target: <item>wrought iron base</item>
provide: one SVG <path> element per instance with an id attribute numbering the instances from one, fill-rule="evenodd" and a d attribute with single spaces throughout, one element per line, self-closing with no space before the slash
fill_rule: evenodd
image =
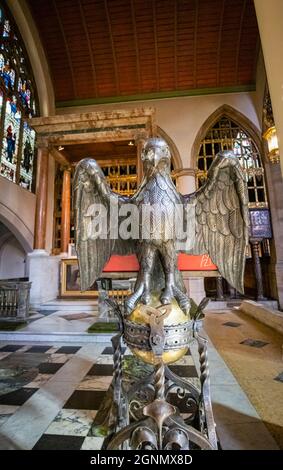
<path id="1" fill-rule="evenodd" d="M 207 349 L 207 340 L 197 333 L 197 322 L 192 322 L 192 332 L 193 340 L 197 341 L 198 347 L 200 367 L 200 390 L 188 379 L 180 378 L 170 370 L 169 366 L 163 363 L 159 341 L 157 351 L 152 343 L 152 348 L 156 355 L 157 363 L 152 373 L 135 383 L 127 390 L 122 379 L 122 340 L 124 336 L 123 319 L 120 314 L 120 322 L 121 330 L 119 334 L 112 338 L 114 353 L 114 374 L 113 385 L 114 389 L 112 406 L 109 415 L 109 436 L 105 439 L 103 448 L 111 450 L 118 449 L 145 450 L 185 450 L 190 449 L 217 450 L 217 439 L 211 403 Z M 185 413 L 180 414 L 178 407 L 169 402 L 172 391 L 176 394 Z M 158 326 L 162 331 L 163 323 L 159 321 Z M 155 323 L 154 334 L 157 335 Z"/>

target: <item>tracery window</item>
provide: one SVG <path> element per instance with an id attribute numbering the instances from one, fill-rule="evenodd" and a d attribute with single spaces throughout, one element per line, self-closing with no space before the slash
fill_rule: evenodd
<path id="1" fill-rule="evenodd" d="M 34 79 L 24 46 L 16 26 L 8 11 L 1 6 L 0 9 L 0 174 L 11 181 L 31 191 L 33 190 L 33 186 L 35 143 L 35 132 L 28 126 L 27 119 L 36 115 L 38 110 L 37 103 L 37 99 Z"/>
<path id="2" fill-rule="evenodd" d="M 119 159 L 119 161 L 109 161 L 101 162 L 101 167 L 104 174 L 109 184 L 111 189 L 119 194 L 127 196 L 132 196 L 136 192 L 137 188 L 137 177 L 136 158 L 132 159 Z"/>
<path id="3" fill-rule="evenodd" d="M 258 149 L 254 141 L 243 128 L 228 117 L 222 116 L 209 130 L 201 143 L 197 159 L 197 186 L 200 187 L 206 179 L 208 170 L 215 157 L 220 150 L 232 149 L 234 154 L 238 156 L 242 167 L 245 174 L 248 188 L 249 202 L 249 207 L 256 207 L 261 208 L 268 207 L 267 196 L 264 175 L 264 169 L 261 161 L 261 157 Z"/>

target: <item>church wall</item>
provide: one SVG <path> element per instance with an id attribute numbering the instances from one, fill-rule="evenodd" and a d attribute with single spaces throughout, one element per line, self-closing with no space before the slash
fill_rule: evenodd
<path id="1" fill-rule="evenodd" d="M 256 96 L 256 92 L 248 92 L 246 93 L 237 93 L 175 98 L 159 100 L 137 101 L 138 102 L 99 105 L 62 108 L 57 108 L 56 114 L 62 114 L 97 111 L 101 110 L 103 111 L 115 109 L 130 109 L 149 106 L 156 108 L 156 121 L 158 126 L 169 135 L 177 147 L 182 160 L 183 168 L 189 168 L 193 167 L 194 162 L 191 161 L 191 150 L 196 136 L 200 128 L 206 119 L 218 108 L 224 104 L 228 104 L 249 118 L 259 130 L 261 126 L 255 106 Z"/>
<path id="2" fill-rule="evenodd" d="M 0 176 L 0 219 L 10 230 L 20 242 L 26 251 L 27 252 L 32 251 L 33 245 L 35 211 L 35 205 L 36 199 L 35 195 L 30 192 Z"/>
<path id="3" fill-rule="evenodd" d="M 269 264 L 263 267 L 264 285 L 270 286 L 267 291 L 272 298 L 277 298 L 279 302 L 279 308 L 283 309 L 283 243 L 282 239 L 283 225 L 283 183 L 281 170 L 279 164 L 273 164 L 269 162 L 266 152 L 267 147 L 263 145 L 263 161 L 265 169 L 266 182 L 271 216 L 273 235 L 271 242 L 271 254 Z M 263 104 L 264 95 L 267 80 L 263 55 L 261 50 L 259 57 L 257 68 L 256 83 L 255 106 L 259 121 L 262 122 Z"/>
<path id="4" fill-rule="evenodd" d="M 25 277 L 26 273 L 26 253 L 23 248 L 15 237 L 11 233 L 11 235 L 0 247 L 0 279 L 16 278 L 21 277 Z"/>

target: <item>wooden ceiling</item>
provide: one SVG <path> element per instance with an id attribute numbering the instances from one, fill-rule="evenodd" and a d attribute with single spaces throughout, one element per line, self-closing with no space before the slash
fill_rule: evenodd
<path id="1" fill-rule="evenodd" d="M 253 0 L 37 0 L 27 0 L 43 43 L 49 64 L 54 86 L 56 101 L 58 106 L 161 97 L 224 91 L 238 91 L 252 88 L 255 83 L 255 70 L 259 45 L 259 36 Z"/>
<path id="2" fill-rule="evenodd" d="M 94 158 L 100 161 L 103 160 L 115 160 L 119 161 L 123 158 L 136 158 L 137 153 L 137 149 L 135 145 L 129 145 L 129 141 L 114 141 L 116 142 L 111 142 L 91 143 L 85 144 L 65 145 L 63 151 L 66 158 L 71 162 L 77 162 L 84 158 Z"/>

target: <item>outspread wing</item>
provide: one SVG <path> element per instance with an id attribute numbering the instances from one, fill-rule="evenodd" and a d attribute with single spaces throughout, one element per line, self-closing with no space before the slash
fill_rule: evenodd
<path id="1" fill-rule="evenodd" d="M 195 239 L 190 254 L 208 254 L 215 265 L 216 264 L 221 275 L 234 287 L 240 292 L 244 291 L 243 285 L 245 262 L 245 249 L 248 242 L 248 228 L 249 224 L 247 188 L 238 158 L 230 151 L 225 151 L 218 154 L 209 170 L 206 183 L 197 191 L 191 195 L 185 196 L 185 204 L 195 204 Z"/>
<path id="2" fill-rule="evenodd" d="M 101 169 L 95 160 L 91 159 L 84 159 L 77 165 L 74 177 L 73 190 L 73 197 L 75 220 L 75 245 L 78 257 L 79 264 L 81 289 L 85 290 L 89 288 L 101 274 L 104 266 L 107 262 L 112 254 L 119 254 L 124 255 L 134 253 L 136 248 L 135 243 L 131 240 L 122 240 L 114 237 L 115 228 L 111 234 L 109 228 L 110 216 L 114 219 L 112 214 L 110 215 L 110 206 L 115 213 L 115 208 L 119 209 L 120 205 L 128 201 L 128 198 L 121 197 L 117 194 L 112 192 Z M 100 236 L 94 235 L 94 218 L 98 212 L 100 206 L 100 227 L 102 231 Z"/>

